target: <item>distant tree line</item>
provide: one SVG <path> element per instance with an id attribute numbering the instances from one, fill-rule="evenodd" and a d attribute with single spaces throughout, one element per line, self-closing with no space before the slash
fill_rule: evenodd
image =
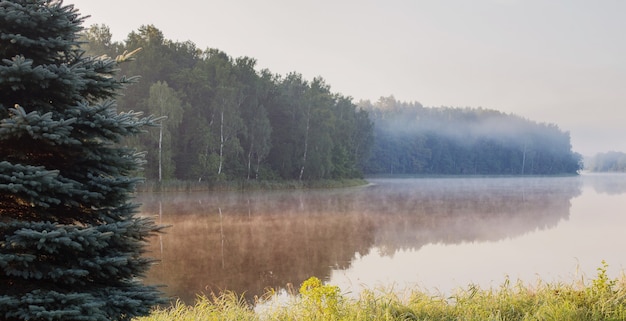
<path id="1" fill-rule="evenodd" d="M 604 153 L 598 153 L 588 161 L 588 164 L 585 164 L 587 169 L 594 172 L 626 172 L 626 153 L 613 151 L 611 151 Z"/>
<path id="2" fill-rule="evenodd" d="M 368 112 L 375 124 L 375 140 L 371 156 L 365 166 L 365 172 L 374 174 L 460 174 L 535 175 L 570 174 L 577 173 L 582 167 L 581 155 L 572 152 L 569 133 L 561 131 L 556 125 L 533 122 L 520 117 L 482 108 L 451 108 L 447 107 L 427 108 L 417 103 L 405 103 L 396 101 L 393 97 L 386 97 L 373 104 L 369 101 L 362 101 L 358 104 Z"/>
<path id="3" fill-rule="evenodd" d="M 306 180 L 356 178 L 366 174 L 500 174 L 523 175 L 576 173 L 580 168 L 580 155 L 571 152 L 570 135 L 551 124 L 540 124 L 492 110 L 461 108 L 426 108 L 417 103 L 400 103 L 392 97 L 382 98 L 377 102 L 362 101 L 356 104 L 348 97 L 332 92 L 322 77 L 307 81 L 298 72 L 282 76 L 273 74 L 268 70 L 256 70 L 256 60 L 248 57 L 233 58 L 218 49 L 199 50 L 193 42 L 176 42 L 165 39 L 161 31 L 152 25 L 143 26 L 129 34 L 124 42 L 113 42 L 109 28 L 104 25 L 93 25 L 83 33 L 84 47 L 90 55 L 106 54 L 112 57 L 141 48 L 136 61 L 122 66 L 122 75 L 141 75 L 141 81 L 125 90 L 124 96 L 118 98 L 119 109 L 166 116 L 161 127 L 128 143 L 140 150 L 148 150 L 145 176 L 150 179 L 166 180 L 173 179 L 207 181 L 249 179 L 272 180 Z"/>

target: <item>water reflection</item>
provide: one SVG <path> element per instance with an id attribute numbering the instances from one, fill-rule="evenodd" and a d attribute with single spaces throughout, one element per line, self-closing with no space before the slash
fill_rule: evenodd
<path id="1" fill-rule="evenodd" d="M 499 217 L 497 213 L 491 213 L 474 224 L 465 224 L 478 237 L 474 239 L 434 242 L 428 243 L 419 248 L 408 246 L 394 250 L 392 255 L 383 248 L 377 247 L 365 255 L 356 254 L 352 259 L 350 268 L 332 270 L 329 282 L 350 293 L 357 293 L 364 288 L 392 287 L 400 294 L 405 290 L 414 288 L 451 294 L 458 288 L 473 284 L 483 287 L 499 287 L 507 276 L 513 283 L 517 280 L 532 284 L 539 279 L 549 282 L 571 282 L 594 278 L 602 260 L 609 262 L 609 277 L 617 277 L 622 274 L 626 263 L 626 255 L 615 246 L 624 243 L 623 228 L 626 224 L 626 215 L 622 212 L 626 205 L 626 196 L 620 189 L 626 179 L 626 175 L 606 175 L 586 174 L 579 178 L 543 181 L 537 181 L 536 190 L 545 192 L 545 196 L 536 195 L 526 200 L 538 204 L 554 196 L 564 202 L 560 203 L 555 199 L 545 203 L 546 207 L 531 205 L 528 209 L 506 210 L 506 213 L 517 213 L 507 218 Z M 481 239 L 482 231 L 505 236 L 500 238 Z M 575 196 L 568 201 L 565 196 L 572 190 Z M 544 182 L 553 186 L 545 188 Z M 509 190 L 506 185 L 502 185 L 502 189 Z M 513 202 L 521 207 L 524 203 Z M 507 191 L 502 195 L 513 195 Z"/>
<path id="2" fill-rule="evenodd" d="M 190 303 L 197 293 L 228 289 L 251 296 L 262 294 L 267 287 L 280 288 L 289 283 L 297 285 L 310 276 L 328 279 L 332 271 L 349 268 L 355 257 L 366 255 L 374 248 L 381 256 L 391 256 L 399 251 L 419 249 L 429 244 L 450 244 L 491 241 L 515 237 L 532 231 L 555 227 L 561 221 L 569 218 L 571 199 L 581 194 L 581 178 L 432 178 L 410 179 L 373 179 L 370 186 L 333 190 L 234 193 L 144 194 L 138 197 L 144 214 L 157 216 L 160 223 L 173 225 L 166 233 L 150 242 L 151 255 L 162 261 L 149 272 L 148 283 L 166 284 L 165 293 Z"/>
<path id="3" fill-rule="evenodd" d="M 366 197 L 372 203 L 376 205 L 366 209 L 371 219 L 380 224 L 375 232 L 376 241 L 373 245 L 391 254 L 400 249 L 414 249 L 433 243 L 454 244 L 463 242 L 492 241 L 523 234 L 533 230 L 554 227 L 559 221 L 568 218 L 571 198 L 580 195 L 580 180 L 571 178 L 534 178 L 444 179 L 379 180 L 374 182 L 379 186 L 374 187 Z"/>
<path id="4" fill-rule="evenodd" d="M 612 195 L 617 195 L 621 194 L 626 193 L 626 173 L 589 173 L 584 176 L 585 181 L 589 183 L 593 188 L 596 192 L 601 193 Z"/>

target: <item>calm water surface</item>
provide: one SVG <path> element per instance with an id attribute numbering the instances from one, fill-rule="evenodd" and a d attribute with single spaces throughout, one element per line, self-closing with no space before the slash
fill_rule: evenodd
<path id="1" fill-rule="evenodd" d="M 624 229 L 626 225 L 626 174 L 584 174 L 579 177 L 523 178 L 437 178 L 371 179 L 369 186 L 331 190 L 295 191 L 143 194 L 138 197 L 144 215 L 155 216 L 158 222 L 171 225 L 166 234 L 153 238 L 150 246 L 151 256 L 162 261 L 149 272 L 147 283 L 167 285 L 162 289 L 168 296 L 192 303 L 197 293 L 231 290 L 251 297 L 265 292 L 268 287 L 279 289 L 291 284 L 296 286 L 312 275 L 341 287 L 342 292 L 356 294 L 364 288 L 375 290 L 392 288 L 397 291 L 416 288 L 436 293 L 449 293 L 460 287 L 475 284 L 485 288 L 498 286 L 507 278 L 533 283 L 537 280 L 569 282 L 594 276 L 603 259 L 608 262 L 610 275 L 617 278 L 626 265 Z"/>

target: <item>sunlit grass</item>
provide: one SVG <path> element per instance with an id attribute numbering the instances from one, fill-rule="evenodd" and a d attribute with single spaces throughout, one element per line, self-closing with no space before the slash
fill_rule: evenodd
<path id="1" fill-rule="evenodd" d="M 156 308 L 150 316 L 136 319 L 135 320 L 151 321 L 172 320 L 182 321 L 203 320 L 211 321 L 226 320 L 259 320 L 259 317 L 243 297 L 231 292 L 225 292 L 218 295 L 214 294 L 210 296 L 199 296 L 196 301 L 195 305 L 190 306 L 178 301 L 168 308 Z"/>
<path id="2" fill-rule="evenodd" d="M 607 265 L 603 262 L 595 278 L 590 280 L 580 279 L 568 284 L 562 283 L 551 284 L 540 281 L 532 285 L 517 282 L 513 283 L 507 279 L 498 288 L 482 289 L 477 286 L 471 286 L 457 291 L 449 297 L 434 295 L 421 291 L 414 291 L 405 296 L 390 292 L 363 291 L 357 299 L 349 298 L 341 294 L 340 289 L 335 286 L 322 284 L 318 279 L 312 278 L 304 282 L 297 293 L 293 293 L 290 300 L 279 302 L 270 294 L 267 299 L 257 302 L 264 307 L 256 310 L 240 296 L 230 292 L 215 295 L 199 297 L 194 306 L 188 306 L 179 302 L 168 308 L 155 310 L 150 316 L 138 319 L 143 321 L 172 320 L 350 320 L 550 320 L 626 320 L 626 279 L 624 275 L 615 279 L 609 278 L 606 273 Z"/>

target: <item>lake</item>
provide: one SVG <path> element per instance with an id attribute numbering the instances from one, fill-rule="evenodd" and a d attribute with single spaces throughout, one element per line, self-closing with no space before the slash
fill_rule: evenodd
<path id="1" fill-rule="evenodd" d="M 150 270 L 146 283 L 167 285 L 162 289 L 167 296 L 192 303 L 198 293 L 227 290 L 243 293 L 249 298 L 265 293 L 267 288 L 283 289 L 289 284 L 297 287 L 311 275 L 340 287 L 343 293 L 356 296 L 364 288 L 372 290 L 391 289 L 401 292 L 410 289 L 419 289 L 436 294 L 449 294 L 456 289 L 473 284 L 486 288 L 499 286 L 507 278 L 533 284 L 538 280 L 564 282 L 593 278 L 603 259 L 609 264 L 608 272 L 611 277 L 618 277 L 626 264 L 624 228 L 626 224 L 626 174 L 584 174 L 577 177 L 510 177 L 384 178 L 368 179 L 370 185 L 352 188 L 311 190 L 142 194 L 137 196 L 143 215 L 154 216 L 158 223 L 172 225 L 165 234 L 153 238 L 149 244 L 150 256 L 161 261 Z"/>

